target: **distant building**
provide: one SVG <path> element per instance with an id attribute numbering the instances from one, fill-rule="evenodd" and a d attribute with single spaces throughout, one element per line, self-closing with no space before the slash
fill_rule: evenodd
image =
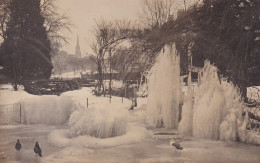
<path id="1" fill-rule="evenodd" d="M 79 42 L 79 38 L 77 34 L 77 42 L 76 46 L 75 55 L 76 57 L 81 58 L 81 54 Z"/>

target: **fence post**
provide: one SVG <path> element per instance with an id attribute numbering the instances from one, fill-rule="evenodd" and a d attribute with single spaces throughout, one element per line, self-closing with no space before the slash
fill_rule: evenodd
<path id="1" fill-rule="evenodd" d="M 132 87 L 132 106 L 134 107 L 134 92 L 133 91 L 134 91 Z"/>
<path id="2" fill-rule="evenodd" d="M 21 118 L 21 102 L 20 104 L 20 125 L 22 121 Z"/>
<path id="3" fill-rule="evenodd" d="M 126 95 L 128 86 L 127 84 L 124 91 L 125 95 L 125 97 L 127 97 L 127 93 Z"/>

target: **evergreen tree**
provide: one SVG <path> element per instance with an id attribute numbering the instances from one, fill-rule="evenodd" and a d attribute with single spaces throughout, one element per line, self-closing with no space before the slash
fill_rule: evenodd
<path id="1" fill-rule="evenodd" d="M 38 79 L 47 79 L 50 77 L 51 73 L 53 67 L 51 63 L 50 48 L 50 42 L 47 37 L 47 33 L 45 27 L 43 26 L 44 22 L 44 18 L 41 14 L 40 4 L 40 0 L 11 0 L 10 7 L 10 19 L 7 25 L 6 34 L 6 38 L 1 46 L 1 50 L 0 54 L 3 61 L 4 73 L 8 76 L 13 79 L 14 83 L 14 87 L 17 91 L 17 84 L 23 84 L 23 82 L 27 80 Z"/>
<path id="2" fill-rule="evenodd" d="M 223 75 L 228 77 L 233 83 L 239 87 L 242 94 L 242 96 L 246 98 L 246 87 L 252 83 L 248 80 L 248 69 L 252 62 L 255 55 L 254 51 L 255 45 L 255 29 L 259 24 L 259 0 L 216 0 L 212 1 L 212 0 L 204 4 L 200 10 L 201 14 L 199 24 L 201 29 L 200 34 L 196 41 L 193 49 L 195 54 L 201 53 L 201 50 L 204 50 L 204 57 L 210 59 L 212 63 L 216 64 L 220 71 Z M 201 45 L 206 46 L 205 48 L 201 47 Z"/>
<path id="3" fill-rule="evenodd" d="M 176 29 L 182 34 L 188 31 L 193 32 L 195 37 L 192 39 L 193 45 L 191 50 L 193 58 L 192 57 L 193 65 L 202 67 L 205 59 L 209 60 L 219 68 L 220 73 L 226 77 L 240 88 L 242 96 L 246 98 L 246 88 L 252 84 L 248 77 L 248 69 L 249 67 L 257 64 L 256 59 L 259 54 L 257 36 L 260 26 L 260 0 L 204 0 L 202 4 L 197 6 L 192 7 L 177 18 L 175 22 Z M 184 53 L 185 49 L 181 46 L 176 46 L 180 53 Z M 179 29 L 183 24 L 187 25 L 186 26 L 185 30 Z M 177 40 L 177 42 L 185 43 L 185 41 Z"/>

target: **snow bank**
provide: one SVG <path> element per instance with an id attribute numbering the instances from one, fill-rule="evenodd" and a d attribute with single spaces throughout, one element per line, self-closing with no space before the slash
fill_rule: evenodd
<path id="1" fill-rule="evenodd" d="M 32 95 L 22 90 L 14 91 L 11 85 L 1 85 L 0 96 L 0 105 L 3 105 L 12 104 L 16 103 L 25 98 L 28 98 L 33 97 L 36 95 Z"/>
<path id="2" fill-rule="evenodd" d="M 13 129 L 22 128 L 25 126 L 23 125 L 0 125 L 0 129 Z"/>
<path id="3" fill-rule="evenodd" d="M 131 101 L 125 98 L 124 99 L 123 104 L 122 102 L 122 98 L 120 97 L 112 96 L 111 100 L 111 104 L 110 103 L 109 97 L 104 97 L 102 96 L 98 97 L 94 95 L 93 96 L 93 91 L 91 88 L 87 88 L 85 87 L 79 90 L 69 91 L 62 94 L 62 96 L 66 96 L 70 97 L 73 101 L 73 102 L 85 107 L 87 106 L 87 98 L 88 100 L 88 106 L 91 107 L 99 107 L 99 108 L 103 107 L 107 107 L 107 105 L 113 105 L 116 106 L 123 108 L 128 108 L 129 109 L 131 105 Z"/>
<path id="4" fill-rule="evenodd" d="M 122 80 L 113 80 L 112 79 L 111 84 L 112 89 L 119 89 L 124 87 L 124 84 Z M 105 88 L 109 88 L 110 80 L 103 80 L 103 83 Z"/>
<path id="5" fill-rule="evenodd" d="M 72 101 L 70 97 L 62 96 L 56 96 L 50 95 L 48 96 L 37 96 L 30 98 L 24 99 L 21 101 L 22 107 L 22 123 L 27 124 L 43 124 L 52 125 L 63 124 L 67 122 L 68 121 L 71 114 L 75 108 Z"/>
<path id="6" fill-rule="evenodd" d="M 81 78 L 81 76 L 80 72 L 65 72 L 67 73 L 63 73 L 59 75 L 59 74 L 54 75 L 53 73 L 51 76 L 51 78 L 64 78 L 68 79 L 77 78 Z"/>
<path id="7" fill-rule="evenodd" d="M 175 51 L 175 46 L 168 45 L 164 47 L 166 51 L 162 50 L 159 55 L 155 64 L 152 68 L 150 72 L 150 76 L 148 81 L 149 85 L 148 101 L 147 106 L 147 118 L 148 124 L 154 127 L 176 128 L 178 127 L 179 113 L 179 106 L 181 99 L 181 95 L 180 70 L 180 59 L 177 55 Z"/>

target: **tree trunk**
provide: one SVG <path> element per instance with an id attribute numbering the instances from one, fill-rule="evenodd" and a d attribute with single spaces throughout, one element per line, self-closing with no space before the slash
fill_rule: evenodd
<path id="1" fill-rule="evenodd" d="M 97 61 L 98 65 L 97 64 L 98 68 L 98 91 L 100 94 L 104 93 L 103 77 L 102 66 L 101 60 L 99 60 Z"/>

